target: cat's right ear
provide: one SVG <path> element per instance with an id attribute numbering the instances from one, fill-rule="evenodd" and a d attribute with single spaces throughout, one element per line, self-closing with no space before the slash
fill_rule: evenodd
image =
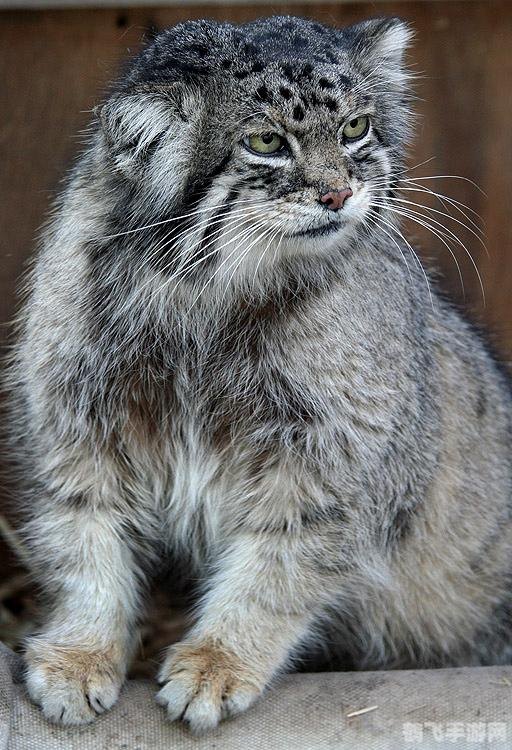
<path id="1" fill-rule="evenodd" d="M 127 177 L 132 177 L 143 167 L 150 154 L 162 139 L 169 140 L 178 139 L 186 126 L 188 102 L 178 88 L 169 88 L 164 92 L 150 91 L 116 95 L 112 97 L 96 111 L 106 146 L 115 168 Z"/>

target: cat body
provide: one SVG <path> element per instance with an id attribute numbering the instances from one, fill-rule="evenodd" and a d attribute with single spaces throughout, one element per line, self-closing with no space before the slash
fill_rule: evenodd
<path id="1" fill-rule="evenodd" d="M 191 21 L 161 34 L 137 58 L 100 110 L 99 123 L 62 196 L 33 269 L 9 376 L 13 436 L 23 474 L 28 518 L 24 528 L 37 575 L 51 602 L 43 629 L 27 642 L 27 685 L 48 718 L 70 724 L 87 722 L 114 703 L 127 668 L 146 583 L 169 554 L 184 559 L 202 588 L 194 624 L 182 642 L 172 647 L 161 670 L 159 699 L 171 719 L 183 718 L 197 732 L 247 708 L 278 673 L 301 659 L 317 665 L 349 663 L 358 668 L 411 667 L 493 663 L 510 661 L 511 487 L 511 405 L 509 385 L 474 331 L 430 286 L 423 270 L 405 258 L 408 248 L 384 202 L 395 198 L 409 123 L 408 78 L 401 58 L 410 33 L 402 21 L 377 19 L 339 32 L 302 19 L 272 18 L 241 26 Z"/>

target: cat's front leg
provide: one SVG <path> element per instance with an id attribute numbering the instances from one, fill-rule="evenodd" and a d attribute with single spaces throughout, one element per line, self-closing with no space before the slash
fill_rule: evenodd
<path id="1" fill-rule="evenodd" d="M 202 603 L 201 615 L 196 625 L 183 642 L 171 647 L 160 674 L 161 689 L 157 698 L 171 720 L 183 719 L 195 733 L 213 728 L 223 718 L 235 715 L 247 709 L 263 691 L 276 673 L 286 667 L 298 645 L 307 638 L 313 621 L 332 594 L 329 581 L 321 580 L 320 569 L 314 564 L 318 541 L 307 531 L 288 532 L 275 530 L 269 533 L 241 533 L 230 545 Z"/>
<path id="2" fill-rule="evenodd" d="M 138 601 L 139 582 L 133 557 L 120 516 L 105 508 L 79 507 L 56 505 L 39 513 L 29 526 L 34 568 L 41 577 L 52 602 L 51 613 L 40 633 L 28 639 L 26 646 L 26 681 L 30 697 L 39 704 L 46 719 L 67 725 L 88 723 L 115 703 L 125 676 L 131 645 Z"/>

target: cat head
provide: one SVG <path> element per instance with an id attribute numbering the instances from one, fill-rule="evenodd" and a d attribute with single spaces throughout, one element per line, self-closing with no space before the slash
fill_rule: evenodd
<path id="1" fill-rule="evenodd" d="M 218 266 L 229 258 L 238 263 L 236 273 L 278 262 L 283 256 L 316 254 L 345 247 L 371 224 L 371 198 L 384 195 L 403 164 L 404 147 L 410 134 L 409 75 L 402 60 L 412 32 L 404 22 L 396 18 L 374 19 L 340 30 L 300 18 L 272 17 L 240 26 L 210 21 L 185 22 L 159 34 L 132 64 L 101 111 L 102 132 L 111 171 L 130 184 L 131 205 L 122 214 L 136 225 L 161 222 L 169 237 L 164 243 L 167 258 L 206 256 Z"/>

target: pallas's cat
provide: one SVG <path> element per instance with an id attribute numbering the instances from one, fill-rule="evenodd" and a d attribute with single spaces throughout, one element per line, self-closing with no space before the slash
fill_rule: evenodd
<path id="1" fill-rule="evenodd" d="M 310 663 L 368 668 L 486 664 L 510 659 L 511 493 L 511 402 L 508 384 L 476 334 L 437 293 L 413 258 L 399 227 L 405 146 L 411 134 L 409 76 L 402 56 L 412 33 L 399 19 L 375 19 L 341 30 L 298 18 L 275 17 L 239 26 L 208 21 L 186 22 L 159 34 L 133 62 L 98 110 L 96 124 L 58 202 L 32 270 L 9 374 L 13 444 L 19 461 L 26 520 L 23 528 L 37 578 L 49 598 L 41 630 L 26 642 L 27 689 L 49 719 L 67 724 L 85 723 L 114 704 L 126 671 L 148 581 L 173 557 L 200 586 L 193 624 L 182 642 L 171 648 L 161 669 L 158 699 L 171 719 L 182 719 L 198 732 L 246 709 L 279 672 L 306 658 Z"/>

